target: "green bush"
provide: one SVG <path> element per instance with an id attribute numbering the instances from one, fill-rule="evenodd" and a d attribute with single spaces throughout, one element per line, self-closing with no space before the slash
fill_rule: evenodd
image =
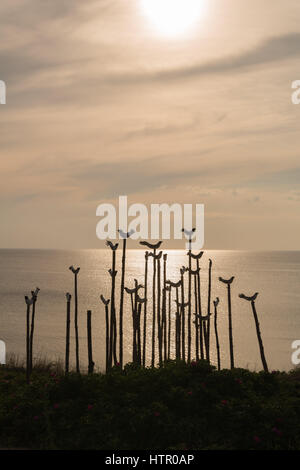
<path id="1" fill-rule="evenodd" d="M 41 368 L 33 372 L 30 385 L 26 384 L 25 372 L 22 368 L 0 367 L 0 442 L 2 447 L 17 447 L 39 449 L 91 449 L 120 450 L 159 449 L 300 449 L 300 375 L 298 370 L 287 373 L 258 373 L 240 369 L 217 371 L 205 361 L 193 361 L 190 365 L 170 361 L 157 368 L 140 369 L 129 363 L 122 372 L 117 366 L 109 374 L 78 375 L 73 373 L 66 377 L 59 371 L 51 372 L 51 368 Z"/>

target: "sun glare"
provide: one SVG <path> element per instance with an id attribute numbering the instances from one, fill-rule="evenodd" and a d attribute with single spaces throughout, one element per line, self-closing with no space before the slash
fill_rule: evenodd
<path id="1" fill-rule="evenodd" d="M 204 11 L 205 0 L 141 0 L 142 9 L 144 13 L 151 21 L 160 34 L 168 36 L 176 36 L 184 34 L 190 31 L 197 23 Z"/>

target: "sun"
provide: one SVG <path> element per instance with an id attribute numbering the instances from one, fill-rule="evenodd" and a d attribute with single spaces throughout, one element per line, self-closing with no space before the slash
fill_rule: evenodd
<path id="1" fill-rule="evenodd" d="M 160 34 L 168 36 L 176 36 L 184 34 L 192 30 L 197 24 L 197 23 L 204 13 L 205 5 L 205 0 L 141 0 L 141 5 L 144 13 L 151 21 Z"/>

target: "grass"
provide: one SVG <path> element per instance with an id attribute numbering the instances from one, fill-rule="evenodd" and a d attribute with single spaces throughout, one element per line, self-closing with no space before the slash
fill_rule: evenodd
<path id="1" fill-rule="evenodd" d="M 54 449 L 156 450 L 239 449 L 300 449 L 300 370 L 288 372 L 259 373 L 241 369 L 217 371 L 204 361 L 194 362 L 188 365 L 171 361 L 158 368 L 138 369 L 132 365 L 127 365 L 122 373 L 116 366 L 109 374 L 78 375 L 74 372 L 65 378 L 61 368 L 45 362 L 35 366 L 30 384 L 26 385 L 24 368 L 19 364 L 13 363 L 0 367 L 0 445 L 7 448 Z"/>

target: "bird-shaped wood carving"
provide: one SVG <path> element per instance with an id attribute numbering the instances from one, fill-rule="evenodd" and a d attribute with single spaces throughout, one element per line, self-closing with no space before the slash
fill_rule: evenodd
<path id="1" fill-rule="evenodd" d="M 175 300 L 174 301 L 177 305 L 178 307 L 182 308 L 182 305 L 184 309 L 185 308 L 189 305 L 189 302 L 187 302 L 183 304 L 179 301 Z"/>
<path id="2" fill-rule="evenodd" d="M 166 283 L 167 284 L 171 286 L 169 287 L 178 288 L 181 286 L 181 281 L 180 279 L 177 283 L 170 281 L 172 280 L 167 280 Z"/>
<path id="3" fill-rule="evenodd" d="M 234 276 L 230 278 L 231 279 L 226 280 L 221 277 L 219 277 L 219 281 L 224 283 L 228 285 L 229 285 L 233 282 L 234 278 Z"/>
<path id="4" fill-rule="evenodd" d="M 239 297 L 248 301 L 255 301 L 258 295 L 258 292 L 256 293 L 251 297 L 247 296 L 243 294 L 239 294 Z"/>
<path id="5" fill-rule="evenodd" d="M 72 274 L 78 274 L 80 270 L 80 268 L 79 266 L 76 270 L 73 265 L 68 268 L 74 273 Z"/>
<path id="6" fill-rule="evenodd" d="M 29 306 L 33 304 L 33 298 L 29 298 L 28 296 L 25 296 L 25 301 L 27 306 Z"/>
<path id="7" fill-rule="evenodd" d="M 157 242 L 156 244 L 152 244 L 146 241 L 142 241 L 139 243 L 143 246 L 147 246 L 148 248 L 152 250 L 156 250 L 159 249 L 162 243 L 162 241 Z"/>
<path id="8" fill-rule="evenodd" d="M 191 239 L 196 230 L 196 228 L 191 229 L 193 230 L 188 230 L 184 228 L 183 227 L 182 231 L 186 236 L 187 237 L 190 239 Z"/>
<path id="9" fill-rule="evenodd" d="M 149 256 L 151 256 L 156 260 L 157 260 L 161 259 L 162 255 L 163 252 L 161 251 L 156 255 L 153 254 L 155 253 L 149 253 Z"/>
<path id="10" fill-rule="evenodd" d="M 114 245 L 111 241 L 107 240 L 106 243 L 106 245 L 110 247 L 112 250 L 113 251 L 115 251 L 118 247 L 118 243 L 117 243 Z"/>
<path id="11" fill-rule="evenodd" d="M 180 270 L 180 274 L 183 275 L 184 275 L 184 273 L 188 271 L 188 268 L 184 266 L 182 266 L 182 268 Z"/>
<path id="12" fill-rule="evenodd" d="M 111 277 L 116 277 L 118 271 L 114 270 L 116 271 L 112 271 L 110 268 L 108 271 Z"/>
<path id="13" fill-rule="evenodd" d="M 109 304 L 110 300 L 111 299 L 108 299 L 106 300 L 103 295 L 100 295 L 100 298 L 104 305 L 107 306 Z"/>
<path id="14" fill-rule="evenodd" d="M 126 239 L 131 238 L 129 237 L 135 233 L 135 232 L 132 228 L 129 232 L 125 232 L 121 229 L 118 229 L 118 232 L 122 239 Z"/>
<path id="15" fill-rule="evenodd" d="M 203 255 L 204 253 L 204 251 L 201 251 L 197 254 L 193 254 L 193 253 L 189 251 L 187 254 L 189 256 L 193 259 L 199 260 Z"/>

